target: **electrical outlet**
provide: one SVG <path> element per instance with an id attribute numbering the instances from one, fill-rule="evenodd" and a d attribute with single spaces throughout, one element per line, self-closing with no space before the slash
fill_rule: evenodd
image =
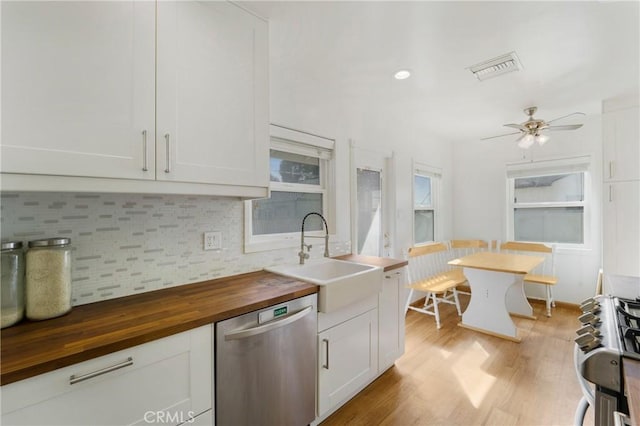
<path id="1" fill-rule="evenodd" d="M 221 231 L 212 231 L 204 233 L 204 239 L 203 250 L 217 250 L 222 248 L 222 235 Z"/>

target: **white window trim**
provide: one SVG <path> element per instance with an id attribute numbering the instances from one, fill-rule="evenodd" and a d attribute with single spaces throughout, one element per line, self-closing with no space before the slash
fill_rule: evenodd
<path id="1" fill-rule="evenodd" d="M 553 159 L 548 159 L 523 163 L 510 163 L 506 165 L 506 192 L 507 196 L 506 229 L 507 240 L 515 240 L 515 232 L 514 214 L 515 208 L 566 207 L 583 207 L 583 244 L 538 241 L 544 244 L 552 244 L 559 249 L 578 250 L 588 249 L 592 246 L 591 224 L 592 206 L 593 202 L 591 197 L 592 189 L 592 182 L 590 170 L 592 166 L 591 155 Z M 515 178 L 577 173 L 584 172 L 584 201 L 558 202 L 514 203 L 515 193 Z"/>
<path id="2" fill-rule="evenodd" d="M 320 161 L 320 175 L 322 180 L 320 185 L 310 185 L 279 182 L 270 182 L 269 195 L 272 191 L 285 192 L 296 192 L 319 193 L 323 195 L 323 209 L 321 213 L 327 221 L 331 233 L 334 214 L 334 199 L 329 188 L 334 188 L 335 165 L 333 160 L 335 140 L 318 136 L 277 125 L 270 124 L 270 149 L 317 157 Z M 288 233 L 265 235 L 253 235 L 251 210 L 252 206 L 252 200 L 246 200 L 244 204 L 244 253 L 249 253 L 296 247 L 300 245 L 300 231 Z M 306 231 L 305 235 L 324 236 L 324 231 Z"/>
<path id="3" fill-rule="evenodd" d="M 419 162 L 414 160 L 413 165 L 411 179 L 411 190 L 412 231 L 412 241 L 414 246 L 419 246 L 426 245 L 439 240 L 441 232 L 440 227 L 439 209 L 440 203 L 440 191 L 442 176 L 442 169 Z M 434 241 L 421 242 L 419 243 L 415 241 L 415 210 L 433 210 L 434 214 Z M 431 208 L 415 208 L 415 175 L 425 176 L 431 178 L 432 204 Z"/>

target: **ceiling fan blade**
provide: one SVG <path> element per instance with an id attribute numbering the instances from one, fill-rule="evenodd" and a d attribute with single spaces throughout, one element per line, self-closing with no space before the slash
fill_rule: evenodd
<path id="1" fill-rule="evenodd" d="M 519 124 L 509 123 L 511 124 L 504 124 L 505 127 L 510 127 L 515 128 L 521 130 L 527 130 L 523 125 Z"/>
<path id="2" fill-rule="evenodd" d="M 575 112 L 570 114 L 556 118 L 552 120 L 545 122 L 548 124 L 553 122 L 559 120 L 575 115 L 586 115 L 585 113 L 579 112 Z"/>
<path id="3" fill-rule="evenodd" d="M 482 138 L 479 140 L 486 140 L 500 137 L 519 134 L 522 132 L 512 132 L 514 133 L 510 133 L 493 136 L 489 137 Z"/>
<path id="4" fill-rule="evenodd" d="M 563 130 L 575 130 L 580 128 L 584 125 L 580 124 L 573 124 L 571 125 L 567 125 L 549 126 L 544 129 L 550 131 Z"/>

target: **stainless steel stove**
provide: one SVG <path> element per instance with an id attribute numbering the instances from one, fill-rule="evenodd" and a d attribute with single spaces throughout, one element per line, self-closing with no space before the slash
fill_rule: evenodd
<path id="1" fill-rule="evenodd" d="M 575 360 L 576 368 L 580 376 L 595 386 L 595 393 L 587 383 L 581 383 L 586 399 L 595 410 L 595 426 L 615 426 L 615 412 L 630 414 L 624 392 L 624 377 L 622 367 L 622 358 L 630 358 L 640 360 L 640 301 L 608 296 L 598 296 L 586 300 L 580 305 L 583 312 L 579 319 L 583 327 L 577 330 Z"/>

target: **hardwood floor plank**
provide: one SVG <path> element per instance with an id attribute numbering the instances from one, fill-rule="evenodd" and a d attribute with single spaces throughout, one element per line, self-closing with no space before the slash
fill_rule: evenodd
<path id="1" fill-rule="evenodd" d="M 343 425 L 385 425 L 394 426 L 417 425 L 541 425 L 572 425 L 576 407 L 582 396 L 573 367 L 573 340 L 578 324 L 577 318 L 579 314 L 577 307 L 559 306 L 554 309 L 552 318 L 546 317 L 544 304 L 533 303 L 535 319 L 513 318 L 523 342 L 517 343 L 458 327 L 459 318 L 453 306 L 446 305 L 441 307 L 442 328 L 438 330 L 432 317 L 410 310 L 406 316 L 406 354 L 390 369 L 325 421 L 322 426 Z M 593 410 L 589 408 L 584 426 L 593 425 Z M 468 296 L 461 296 L 463 310 L 468 302 Z"/>

